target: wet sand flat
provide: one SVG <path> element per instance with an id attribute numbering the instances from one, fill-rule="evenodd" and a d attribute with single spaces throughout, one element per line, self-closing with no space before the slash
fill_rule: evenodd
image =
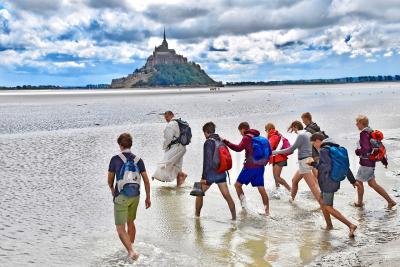
<path id="1" fill-rule="evenodd" d="M 270 199 L 271 218 L 265 218 L 257 213 L 262 207 L 258 194 L 250 187 L 244 188 L 252 212 L 243 214 L 232 184 L 230 188 L 238 210 L 238 222 L 231 222 L 228 207 L 214 185 L 206 194 L 201 219 L 194 218 L 194 198 L 189 195 L 192 183 L 200 179 L 203 138 L 200 126 L 213 119 L 221 136 L 238 143 L 241 139 L 236 129 L 239 122 L 246 120 L 262 133 L 266 122 L 273 122 L 282 133 L 293 119 L 300 119 L 301 112 L 310 111 L 323 130 L 349 150 L 352 170 L 357 171 L 357 159 L 353 153 L 358 136 L 354 118 L 359 114 L 368 114 L 373 127 L 384 131 L 389 159 L 389 169 L 377 164 L 376 172 L 378 181 L 396 200 L 400 201 L 400 84 L 396 83 L 321 86 L 294 86 L 222 88 L 214 93 L 207 89 L 151 91 L 134 92 L 130 90 L 86 91 L 0 92 L 0 164 L 3 178 L 0 182 L 0 266 L 131 266 L 116 234 L 113 223 L 113 205 L 106 178 L 109 160 L 117 151 L 116 139 L 120 133 L 127 131 L 134 135 L 134 153 L 143 158 L 150 176 L 161 157 L 162 132 L 164 125 L 160 113 L 170 109 L 191 124 L 193 131 L 193 140 L 184 159 L 184 170 L 189 173 L 187 184 L 178 190 L 171 184 L 152 182 L 152 208 L 146 211 L 142 200 L 138 211 L 136 248 L 142 254 L 136 266 L 337 266 L 342 265 L 365 266 L 396 262 L 400 228 L 398 211 L 385 211 L 385 201 L 366 186 L 366 207 L 358 210 L 351 205 L 355 198 L 355 190 L 345 180 L 335 198 L 335 206 L 345 215 L 359 226 L 354 240 L 347 239 L 347 230 L 340 222 L 333 220 L 335 228 L 332 232 L 325 232 L 323 218 L 305 183 L 301 182 L 298 198 L 294 204 L 288 203 L 289 195 L 283 193 L 280 199 Z M 234 165 L 230 175 L 233 183 L 241 168 L 244 154 L 233 154 Z M 282 177 L 289 181 L 297 167 L 296 155 L 292 155 Z M 269 166 L 265 174 L 265 184 L 270 194 L 274 189 L 272 173 Z M 291 142 L 296 137 L 286 133 Z"/>

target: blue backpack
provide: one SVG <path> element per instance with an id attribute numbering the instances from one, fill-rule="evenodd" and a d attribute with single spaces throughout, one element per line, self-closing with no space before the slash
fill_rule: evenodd
<path id="1" fill-rule="evenodd" d="M 257 137 L 252 137 L 253 151 L 253 155 L 254 163 L 258 165 L 262 165 L 264 166 L 269 162 L 272 152 L 272 150 L 269 142 L 267 138 L 260 136 L 255 136 Z"/>
<path id="2" fill-rule="evenodd" d="M 123 190 L 125 195 L 129 197 L 132 197 L 140 195 L 140 190 L 141 176 L 140 171 L 137 164 L 140 160 L 139 156 L 132 159 L 127 159 L 123 153 L 118 155 L 124 163 L 120 171 L 116 176 L 116 185 L 119 193 Z"/>
<path id="3" fill-rule="evenodd" d="M 333 146 L 329 147 L 331 162 L 331 173 L 330 175 L 332 180 L 336 182 L 340 182 L 344 180 L 346 177 L 350 166 L 349 161 L 348 153 L 346 149 L 347 148 L 341 147 L 339 147 Z"/>

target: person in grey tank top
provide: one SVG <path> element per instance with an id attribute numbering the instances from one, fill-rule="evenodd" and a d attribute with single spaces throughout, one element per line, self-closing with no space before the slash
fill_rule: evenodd
<path id="1" fill-rule="evenodd" d="M 285 154 L 290 154 L 297 150 L 298 152 L 298 158 L 299 168 L 294 175 L 292 179 L 292 183 L 291 194 L 292 200 L 294 201 L 298 191 L 298 185 L 302 178 L 304 178 L 311 191 L 318 202 L 320 202 L 320 192 L 316 177 L 314 175 L 312 172 L 312 167 L 306 163 L 312 160 L 312 145 L 310 141 L 311 134 L 305 131 L 301 122 L 299 121 L 293 121 L 289 127 L 287 132 L 293 132 L 298 135 L 294 144 L 290 147 L 286 149 L 273 151 L 272 155 Z"/>

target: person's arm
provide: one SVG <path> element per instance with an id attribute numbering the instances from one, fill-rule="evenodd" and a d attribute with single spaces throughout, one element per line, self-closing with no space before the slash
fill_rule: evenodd
<path id="1" fill-rule="evenodd" d="M 361 147 L 357 148 L 355 152 L 357 156 L 365 156 L 369 153 L 371 152 L 370 138 L 369 134 L 368 134 L 364 132 L 360 133 L 360 143 L 359 141 L 360 146 Z"/>
<path id="2" fill-rule="evenodd" d="M 246 136 L 243 137 L 241 141 L 238 145 L 232 143 L 225 139 L 225 140 L 222 141 L 231 149 L 237 152 L 240 152 L 244 150 L 249 141 L 251 141 L 251 137 L 246 135 Z"/>
<path id="3" fill-rule="evenodd" d="M 330 153 L 328 149 L 321 149 L 320 152 L 320 156 L 319 163 L 316 165 L 318 170 L 318 177 L 328 177 L 330 176 L 331 168 L 331 163 L 332 165 L 331 159 L 329 153 Z"/>
<path id="4" fill-rule="evenodd" d="M 382 163 L 385 167 L 386 169 L 388 165 L 388 161 L 386 157 L 384 157 L 381 162 L 382 162 Z"/>
<path id="5" fill-rule="evenodd" d="M 349 169 L 348 168 L 347 178 L 350 183 L 354 186 L 354 185 L 356 182 L 356 180 L 351 170 Z"/>
<path id="6" fill-rule="evenodd" d="M 290 147 L 282 150 L 276 150 L 272 152 L 272 155 L 285 154 L 291 154 L 298 148 L 299 148 L 302 143 L 300 135 L 298 135 L 296 139 L 294 144 Z"/>
<path id="7" fill-rule="evenodd" d="M 146 195 L 145 204 L 146 209 L 150 208 L 151 207 L 150 192 L 150 184 L 148 176 L 146 171 L 142 172 L 141 171 L 141 176 L 142 176 L 145 188 Z"/>
<path id="8" fill-rule="evenodd" d="M 116 195 L 115 194 L 114 181 L 115 177 L 115 173 L 110 171 L 108 173 L 108 185 L 110 189 L 112 196 Z"/>
<path id="9" fill-rule="evenodd" d="M 164 150 L 168 150 L 168 147 L 173 140 L 174 138 L 174 131 L 172 125 L 169 125 L 172 123 L 169 123 L 164 130 L 164 137 L 163 148 Z"/>
<path id="10" fill-rule="evenodd" d="M 203 151 L 203 168 L 202 179 L 205 180 L 206 178 L 207 173 L 212 169 L 213 149 L 213 146 L 212 141 L 207 140 L 204 144 Z"/>

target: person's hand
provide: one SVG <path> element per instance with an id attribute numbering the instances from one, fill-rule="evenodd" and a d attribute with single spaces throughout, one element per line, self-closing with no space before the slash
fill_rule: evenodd
<path id="1" fill-rule="evenodd" d="M 150 208 L 151 206 L 151 202 L 150 197 L 146 197 L 145 204 L 146 209 Z"/>
<path id="2" fill-rule="evenodd" d="M 113 187 L 110 188 L 112 196 L 115 197 L 115 188 Z"/>
<path id="3" fill-rule="evenodd" d="M 200 183 L 203 184 L 207 184 L 207 181 L 205 179 L 201 178 Z"/>
<path id="4" fill-rule="evenodd" d="M 307 160 L 306 163 L 307 165 L 312 166 L 312 163 L 315 161 L 311 158 Z"/>

